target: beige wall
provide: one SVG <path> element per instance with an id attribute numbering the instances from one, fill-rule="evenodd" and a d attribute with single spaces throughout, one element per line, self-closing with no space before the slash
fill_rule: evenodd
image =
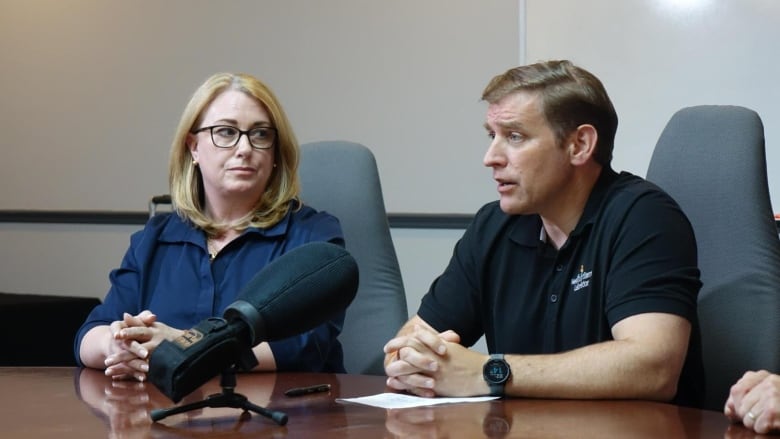
<path id="1" fill-rule="evenodd" d="M 519 9 L 517 1 L 429 0 L 163 0 L 106 1 L 102 0 L 0 0 L 0 126 L 4 154 L 0 164 L 0 209 L 86 209 L 143 210 L 149 196 L 167 192 L 167 158 L 170 141 L 183 108 L 192 92 L 210 75 L 219 71 L 244 71 L 258 76 L 268 83 L 281 100 L 301 142 L 324 140 L 353 140 L 369 146 L 377 156 L 390 212 L 471 212 L 495 193 L 489 175 L 479 163 L 485 143 L 480 92 L 491 76 L 519 62 Z"/>

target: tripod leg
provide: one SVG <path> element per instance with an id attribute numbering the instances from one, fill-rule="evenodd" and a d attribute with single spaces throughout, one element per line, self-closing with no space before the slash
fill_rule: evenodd
<path id="1" fill-rule="evenodd" d="M 252 403 L 248 401 L 247 397 L 234 391 L 236 383 L 234 367 L 223 372 L 221 380 L 222 393 L 211 395 L 202 400 L 187 404 L 164 409 L 155 409 L 150 412 L 151 419 L 155 422 L 172 415 L 206 407 L 216 408 L 223 407 L 244 409 L 244 413 L 252 411 L 273 420 L 279 425 L 286 425 L 288 419 L 286 414 L 282 412 L 270 410 Z"/>
<path id="2" fill-rule="evenodd" d="M 211 395 L 202 400 L 187 404 L 164 409 L 160 409 L 152 410 L 150 414 L 152 421 L 157 421 L 172 415 L 206 407 L 216 408 L 223 407 L 236 408 L 254 412 L 270 419 L 279 425 L 286 425 L 288 419 L 285 413 L 268 409 L 252 403 L 243 395 L 231 392 Z"/>
<path id="3" fill-rule="evenodd" d="M 268 418 L 272 420 L 279 425 L 287 425 L 288 417 L 285 413 L 268 409 L 255 404 L 245 399 L 240 408 L 248 411 L 252 411 Z"/>
<path id="4" fill-rule="evenodd" d="M 176 406 L 164 409 L 156 409 L 151 411 L 150 414 L 152 421 L 156 422 L 169 416 L 193 410 L 209 407 L 213 407 L 209 398 L 203 400 L 178 406 Z"/>

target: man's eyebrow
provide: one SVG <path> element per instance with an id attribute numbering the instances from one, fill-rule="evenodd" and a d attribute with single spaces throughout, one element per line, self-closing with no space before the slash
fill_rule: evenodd
<path id="1" fill-rule="evenodd" d="M 524 126 L 520 121 L 514 120 L 513 121 L 503 122 L 495 122 L 494 125 L 501 129 L 512 130 L 522 130 Z M 493 131 L 493 128 L 485 121 L 484 126 L 487 131 Z"/>

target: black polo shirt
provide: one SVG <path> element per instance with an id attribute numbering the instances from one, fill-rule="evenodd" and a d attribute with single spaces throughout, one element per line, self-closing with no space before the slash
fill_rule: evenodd
<path id="1" fill-rule="evenodd" d="M 631 174 L 604 169 L 586 204 L 582 217 L 564 245 L 557 251 L 545 240 L 539 215 L 506 215 L 495 201 L 482 207 L 456 246 L 449 265 L 423 298 L 418 315 L 440 332 L 449 328 L 460 334 L 463 345 L 472 346 L 484 333 L 490 353 L 539 354 L 556 353 L 612 339 L 611 327 L 624 318 L 641 313 L 660 312 L 682 316 L 692 322 L 693 334 L 675 402 L 695 406 L 703 388 L 703 375 L 696 309 L 696 301 L 700 285 L 695 238 L 689 221 L 674 200 L 655 185 Z"/>

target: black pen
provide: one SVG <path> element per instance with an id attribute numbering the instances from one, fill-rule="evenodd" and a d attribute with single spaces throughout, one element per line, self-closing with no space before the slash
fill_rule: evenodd
<path id="1" fill-rule="evenodd" d="M 307 395 L 308 394 L 326 392 L 330 391 L 332 385 L 328 384 L 320 384 L 304 387 L 291 388 L 285 392 L 285 395 L 290 397 Z"/>

